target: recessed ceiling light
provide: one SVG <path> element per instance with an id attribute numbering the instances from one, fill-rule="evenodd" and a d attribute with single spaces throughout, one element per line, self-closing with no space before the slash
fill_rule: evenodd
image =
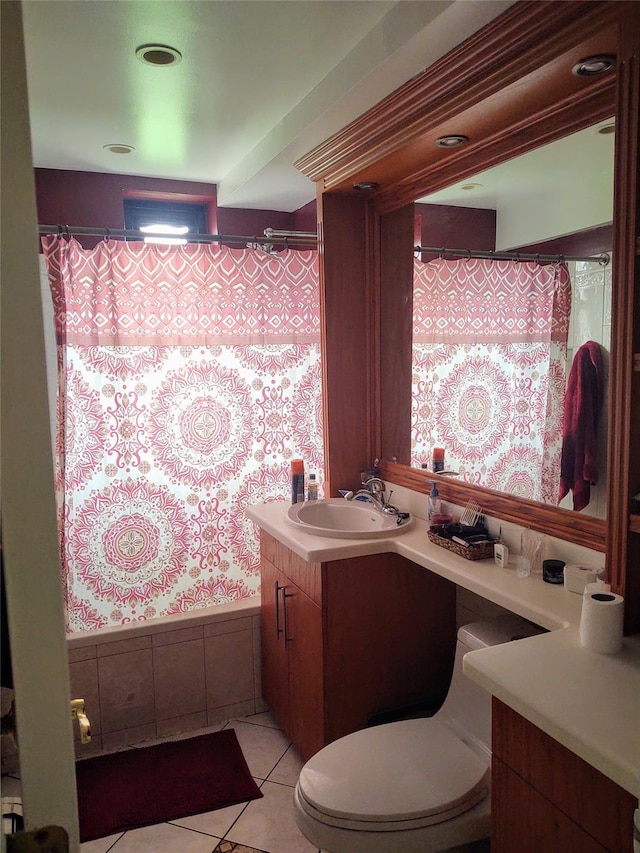
<path id="1" fill-rule="evenodd" d="M 127 144 L 118 143 L 114 144 L 103 145 L 103 149 L 115 154 L 128 154 L 136 150 L 135 147 Z"/>
<path id="2" fill-rule="evenodd" d="M 598 134 L 604 135 L 615 134 L 615 124 L 614 122 L 601 126 L 597 131 Z"/>
<path id="3" fill-rule="evenodd" d="M 379 184 L 377 182 L 369 181 L 364 181 L 354 184 L 353 187 L 354 189 L 364 191 L 372 191 L 379 188 Z"/>
<path id="4" fill-rule="evenodd" d="M 483 187 L 484 186 L 480 183 L 470 182 L 472 183 L 468 183 L 461 186 L 461 189 L 467 191 L 472 191 Z"/>
<path id="5" fill-rule="evenodd" d="M 615 55 L 607 54 L 603 54 L 583 58 L 573 66 L 572 73 L 576 76 L 591 76 L 600 74 L 609 71 L 615 67 L 616 61 Z"/>
<path id="6" fill-rule="evenodd" d="M 170 46 L 158 44 L 147 44 L 139 46 L 136 50 L 136 57 L 143 63 L 161 67 L 165 67 L 177 64 L 181 62 L 182 56 L 181 52 Z"/>
<path id="7" fill-rule="evenodd" d="M 447 135 L 436 139 L 436 145 L 440 147 L 450 148 L 459 146 L 469 141 L 468 137 L 463 135 Z"/>

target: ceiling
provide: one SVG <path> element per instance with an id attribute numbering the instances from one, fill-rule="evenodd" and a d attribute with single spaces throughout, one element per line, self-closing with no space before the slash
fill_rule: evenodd
<path id="1" fill-rule="evenodd" d="M 217 184 L 220 206 L 294 211 L 316 197 L 313 183 L 293 167 L 294 162 L 432 63 L 510 6 L 515 0 L 255 0 L 23 0 L 23 11 L 33 157 L 35 167 L 125 174 Z M 148 66 L 136 59 L 136 48 L 145 44 L 166 44 L 182 53 L 180 64 L 169 67 Z M 134 147 L 130 154 L 113 154 L 104 147 L 115 144 Z"/>

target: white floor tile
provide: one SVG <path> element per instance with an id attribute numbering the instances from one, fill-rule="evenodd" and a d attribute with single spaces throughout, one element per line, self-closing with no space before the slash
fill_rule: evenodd
<path id="1" fill-rule="evenodd" d="M 233 728 L 251 773 L 253 777 L 263 780 L 267 777 L 286 752 L 289 746 L 289 741 L 281 730 L 261 725 L 257 725 L 245 722 L 232 721 L 224 728 Z"/>
<path id="2" fill-rule="evenodd" d="M 272 728 L 280 729 L 280 726 L 268 710 L 264 712 L 259 713 L 237 720 L 240 721 L 261 725 Z"/>
<path id="3" fill-rule="evenodd" d="M 111 850 L 115 842 L 121 837 L 122 833 L 118 833 L 106 837 L 86 842 L 80 845 L 80 849 L 81 853 L 106 853 Z"/>
<path id="4" fill-rule="evenodd" d="M 299 775 L 304 763 L 300 758 L 295 748 L 291 745 L 268 777 L 268 781 L 275 782 L 293 787 L 297 784 Z"/>
<path id="5" fill-rule="evenodd" d="M 172 820 L 171 824 L 222 838 L 224 837 L 232 825 L 242 812 L 247 804 L 243 803 L 237 805 L 231 806 L 213 811 Z M 260 780 L 257 780 L 257 784 L 260 784 Z"/>
<path id="6" fill-rule="evenodd" d="M 261 787 L 264 797 L 249 803 L 244 811 L 226 836 L 228 840 L 259 849 L 268 853 L 317 853 L 317 848 L 309 843 L 299 830 L 295 822 L 293 808 L 293 788 L 269 782 L 265 782 Z"/>
<path id="7" fill-rule="evenodd" d="M 110 850 L 110 853 L 179 853 L 211 853 L 218 843 L 218 838 L 165 823 L 139 829 L 127 831 L 115 844 Z M 83 846 L 82 853 L 86 853 Z"/>

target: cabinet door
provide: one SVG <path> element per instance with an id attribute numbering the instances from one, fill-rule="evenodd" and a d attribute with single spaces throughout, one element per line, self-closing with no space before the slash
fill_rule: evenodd
<path id="1" fill-rule="evenodd" d="M 261 561 L 261 653 L 262 695 L 273 716 L 285 731 L 289 732 L 289 688 L 288 653 L 285 647 L 283 621 L 283 590 L 288 580 L 267 560 L 263 557 Z"/>
<path id="2" fill-rule="evenodd" d="M 607 853 L 607 849 L 598 842 L 502 762 L 494 756 L 492 763 L 492 826 L 491 853 L 575 853 Z"/>
<path id="3" fill-rule="evenodd" d="M 323 653 L 322 609 L 293 584 L 289 581 L 284 594 L 284 627 L 286 631 L 286 646 L 289 656 L 289 734 L 302 759 L 307 760 L 325 745 L 324 726 Z"/>

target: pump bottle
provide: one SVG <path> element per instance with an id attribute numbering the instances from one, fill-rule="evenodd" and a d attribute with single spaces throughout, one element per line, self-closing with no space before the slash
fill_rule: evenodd
<path id="1" fill-rule="evenodd" d="M 441 512 L 441 503 L 436 483 L 433 481 L 428 503 L 428 520 L 431 521 L 433 517 Z"/>

